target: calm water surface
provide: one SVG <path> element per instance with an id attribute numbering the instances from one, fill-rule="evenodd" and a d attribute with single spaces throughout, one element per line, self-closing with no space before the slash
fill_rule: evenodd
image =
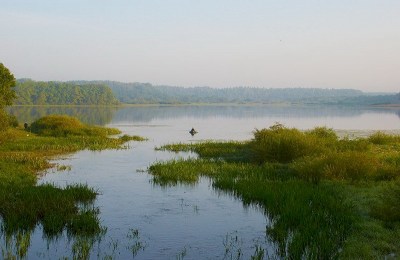
<path id="1" fill-rule="evenodd" d="M 317 126 L 327 126 L 347 133 L 360 131 L 383 130 L 398 132 L 400 128 L 400 109 L 375 109 L 328 107 L 282 107 L 260 106 L 167 106 L 165 107 L 130 107 L 121 109 L 105 108 L 12 108 L 11 112 L 17 116 L 21 122 L 29 122 L 45 114 L 62 113 L 78 116 L 82 121 L 119 128 L 124 134 L 139 135 L 149 138 L 147 142 L 129 142 L 129 149 L 96 152 L 82 151 L 54 161 L 58 164 L 72 166 L 70 171 L 59 172 L 53 169 L 40 179 L 40 183 L 52 183 L 62 186 L 72 183 L 85 183 L 101 192 L 95 203 L 100 210 L 100 216 L 103 226 L 107 227 L 107 232 L 101 239 L 93 244 L 91 257 L 102 259 L 109 256 L 119 259 L 194 259 L 233 259 L 240 253 L 243 259 L 248 259 L 255 251 L 255 246 L 261 246 L 270 257 L 274 257 L 275 247 L 265 236 L 265 229 L 269 222 L 261 209 L 254 207 L 245 207 L 240 201 L 229 195 L 214 190 L 210 181 L 204 177 L 196 186 L 180 185 L 172 187 L 160 187 L 152 183 L 152 176 L 146 172 L 147 167 L 156 161 L 166 160 L 179 157 L 196 156 L 188 153 L 177 154 L 153 150 L 156 146 L 176 142 L 188 142 L 211 139 L 216 140 L 243 140 L 250 139 L 255 128 L 266 128 L 279 121 L 287 126 L 308 129 Z M 74 241 L 65 235 L 54 241 L 44 239 L 39 226 L 32 235 L 28 259 L 42 258 L 51 259 L 70 257 Z M 133 256 L 131 248 L 138 240 L 144 248 Z M 138 230 L 140 238 L 128 236 L 132 230 Z M 188 132 L 193 126 L 199 133 L 192 137 Z"/>

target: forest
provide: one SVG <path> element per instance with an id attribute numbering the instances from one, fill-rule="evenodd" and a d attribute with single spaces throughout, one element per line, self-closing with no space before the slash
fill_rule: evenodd
<path id="1" fill-rule="evenodd" d="M 16 105 L 103 105 L 130 104 L 177 104 L 204 103 L 208 104 L 227 103 L 250 104 L 248 103 L 270 104 L 285 103 L 289 104 L 352 105 L 367 105 L 400 104 L 400 94 L 388 93 L 366 93 L 359 90 L 351 89 L 296 88 L 267 88 L 245 87 L 220 88 L 202 87 L 181 87 L 161 85 L 157 86 L 149 83 L 125 83 L 113 81 L 79 81 L 57 82 L 44 82 L 19 79 L 15 89 L 17 96 Z"/>
<path id="2" fill-rule="evenodd" d="M 15 89 L 17 96 L 17 98 L 13 104 L 20 105 L 114 105 L 119 103 L 118 101 L 114 96 L 110 88 L 105 85 L 97 84 L 87 84 L 81 85 L 73 83 L 63 82 L 47 82 L 28 80 L 18 80 Z"/>
<path id="3" fill-rule="evenodd" d="M 176 104 L 199 103 L 263 103 L 267 104 L 278 103 L 305 104 L 328 104 L 353 105 L 400 104 L 400 94 L 388 93 L 366 93 L 359 90 L 351 89 L 301 88 L 268 88 L 246 87 L 219 88 L 203 87 L 182 87 L 162 85 L 153 85 L 149 83 L 125 83 L 113 81 L 72 81 L 77 84 L 103 84 L 109 86 L 118 100 L 123 103 L 132 104 Z"/>

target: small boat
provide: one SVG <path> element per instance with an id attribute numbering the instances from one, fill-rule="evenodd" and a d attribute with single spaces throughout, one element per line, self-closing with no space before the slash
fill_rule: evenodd
<path id="1" fill-rule="evenodd" d="M 188 132 L 193 136 L 197 133 L 199 133 L 193 128 Z"/>

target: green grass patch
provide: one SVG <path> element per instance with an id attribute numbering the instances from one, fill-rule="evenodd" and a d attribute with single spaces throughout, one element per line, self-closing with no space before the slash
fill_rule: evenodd
<path id="1" fill-rule="evenodd" d="M 246 204 L 256 204 L 264 208 L 271 222 L 266 231 L 268 237 L 279 246 L 278 256 L 291 259 L 342 259 L 357 259 L 395 258 L 400 256 L 400 145 L 398 136 L 390 136 L 378 133 L 366 138 L 340 139 L 332 129 L 318 128 L 303 132 L 296 129 L 290 129 L 278 124 L 267 129 L 255 130 L 253 139 L 246 142 L 208 142 L 189 144 L 172 144 L 158 148 L 175 152 L 184 151 L 192 151 L 199 155 L 198 159 L 176 160 L 156 163 L 149 167 L 150 173 L 154 175 L 154 182 L 160 185 L 195 184 L 202 175 L 213 179 L 213 186 L 241 199 Z"/>
<path id="2" fill-rule="evenodd" d="M 224 159 L 222 160 L 233 162 L 248 161 L 249 152 L 250 147 L 248 146 L 248 142 L 238 142 L 232 141 L 220 143 L 212 141 L 207 141 L 203 142 L 186 144 L 181 143 L 175 144 L 169 144 L 156 148 L 156 150 L 166 150 L 176 152 L 182 152 L 180 151 L 189 152 L 195 152 L 203 158 Z"/>

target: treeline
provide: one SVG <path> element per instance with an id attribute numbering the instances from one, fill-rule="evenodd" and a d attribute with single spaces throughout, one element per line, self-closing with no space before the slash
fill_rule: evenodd
<path id="1" fill-rule="evenodd" d="M 118 103 L 133 104 L 179 104 L 202 103 L 253 103 L 268 104 L 279 103 L 302 104 L 310 104 L 359 105 L 400 104 L 400 94 L 368 94 L 359 90 L 349 89 L 294 88 L 266 88 L 244 87 L 225 88 L 219 89 L 207 87 L 193 87 L 187 88 L 161 85 L 157 86 L 147 83 L 125 83 L 113 81 L 80 81 L 58 82 L 37 82 L 30 80 L 18 80 L 16 91 L 18 98 L 14 104 L 45 105 L 113 105 Z"/>
<path id="2" fill-rule="evenodd" d="M 153 103 L 160 104 L 199 103 L 275 103 L 279 102 L 302 103 L 316 103 L 337 102 L 346 98 L 352 97 L 356 97 L 364 95 L 362 91 L 351 89 L 331 89 L 309 88 L 266 88 L 244 87 L 225 88 L 219 89 L 207 87 L 193 87 L 187 88 L 161 85 L 157 86 L 147 83 L 124 83 L 112 81 L 74 81 L 74 83 L 81 84 L 104 84 L 110 87 L 115 95 L 122 103 L 139 104 Z"/>
<path id="3" fill-rule="evenodd" d="M 103 84 L 79 84 L 68 82 L 44 82 L 29 80 L 18 80 L 15 89 L 17 96 L 17 98 L 13 104 L 20 105 L 114 105 L 119 103 L 112 91 L 109 87 Z"/>
<path id="4" fill-rule="evenodd" d="M 396 94 L 394 94 L 388 95 L 390 94 L 384 95 L 366 95 L 355 97 L 348 97 L 337 102 L 339 104 L 345 104 L 343 105 L 350 104 L 354 104 L 375 105 L 385 105 L 396 104 L 400 104 L 400 93 Z"/>

